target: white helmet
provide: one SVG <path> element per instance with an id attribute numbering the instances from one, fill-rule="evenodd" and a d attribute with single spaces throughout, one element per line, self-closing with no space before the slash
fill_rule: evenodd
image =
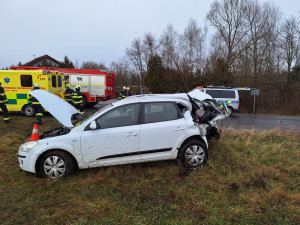
<path id="1" fill-rule="evenodd" d="M 123 90 L 127 89 L 125 88 L 127 87 L 123 86 Z"/>
<path id="2" fill-rule="evenodd" d="M 76 89 L 80 89 L 80 85 L 76 85 Z"/>
<path id="3" fill-rule="evenodd" d="M 37 83 L 36 83 L 32 86 L 35 88 L 40 88 L 40 85 Z"/>

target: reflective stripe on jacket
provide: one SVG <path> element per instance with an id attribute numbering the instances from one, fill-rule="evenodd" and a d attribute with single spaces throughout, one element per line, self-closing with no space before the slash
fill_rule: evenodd
<path id="1" fill-rule="evenodd" d="M 0 105 L 2 103 L 3 104 L 8 102 L 6 95 L 4 91 L 4 89 L 1 85 L 0 88 Z"/>
<path id="2" fill-rule="evenodd" d="M 72 95 L 72 99 L 74 104 L 79 104 L 83 103 L 83 99 L 82 95 L 80 91 L 75 91 Z"/>
<path id="3" fill-rule="evenodd" d="M 35 105 L 42 105 L 40 103 L 36 98 L 29 94 L 28 103 L 28 104 Z M 33 90 L 40 89 L 38 88 L 34 88 Z"/>
<path id="4" fill-rule="evenodd" d="M 71 102 L 72 100 L 72 94 L 75 92 L 71 89 L 69 88 L 65 90 L 65 99 L 67 102 Z"/>

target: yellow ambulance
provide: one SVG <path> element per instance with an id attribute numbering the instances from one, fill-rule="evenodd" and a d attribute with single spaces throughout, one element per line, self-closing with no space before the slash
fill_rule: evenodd
<path id="1" fill-rule="evenodd" d="M 60 72 L 44 70 L 0 70 L 0 78 L 2 81 L 1 85 L 4 89 L 8 100 L 7 107 L 8 111 L 16 111 L 23 112 L 29 116 L 34 115 L 34 111 L 28 103 L 29 91 L 33 90 L 33 86 L 36 82 L 40 85 L 40 89 L 44 90 L 59 96 L 59 97 L 64 98 L 65 83 L 64 80 L 64 74 Z"/>

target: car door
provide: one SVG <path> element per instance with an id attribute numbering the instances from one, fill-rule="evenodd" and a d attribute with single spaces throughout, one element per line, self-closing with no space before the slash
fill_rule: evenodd
<path id="1" fill-rule="evenodd" d="M 182 139 L 185 135 L 187 128 L 187 123 L 177 106 L 175 102 L 151 102 L 149 103 L 144 103 L 142 110 L 142 120 L 140 141 L 141 155 L 141 159 L 152 158 L 159 158 L 164 159 L 169 158 L 173 156 L 178 144 Z"/>
<path id="2" fill-rule="evenodd" d="M 122 164 L 128 162 L 133 162 L 140 159 L 139 154 L 140 125 L 138 123 L 140 104 L 130 104 L 128 105 L 124 105 L 113 109 L 107 112 L 96 119 L 97 129 L 91 130 L 88 126 L 82 134 L 81 139 L 81 148 L 83 160 L 91 166 Z"/>

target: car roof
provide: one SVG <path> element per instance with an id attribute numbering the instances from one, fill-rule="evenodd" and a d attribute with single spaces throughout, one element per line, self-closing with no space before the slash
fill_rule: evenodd
<path id="1" fill-rule="evenodd" d="M 237 89 L 233 88 L 204 88 L 202 89 L 209 90 L 218 90 L 231 91 L 237 91 Z"/>
<path id="2" fill-rule="evenodd" d="M 113 103 L 114 106 L 118 106 L 119 105 L 135 103 L 148 102 L 160 102 L 158 101 L 165 102 L 187 102 L 185 103 L 189 102 L 189 98 L 188 98 L 187 94 L 183 93 L 178 93 L 180 94 L 155 94 L 139 95 L 131 96 L 119 101 Z"/>

